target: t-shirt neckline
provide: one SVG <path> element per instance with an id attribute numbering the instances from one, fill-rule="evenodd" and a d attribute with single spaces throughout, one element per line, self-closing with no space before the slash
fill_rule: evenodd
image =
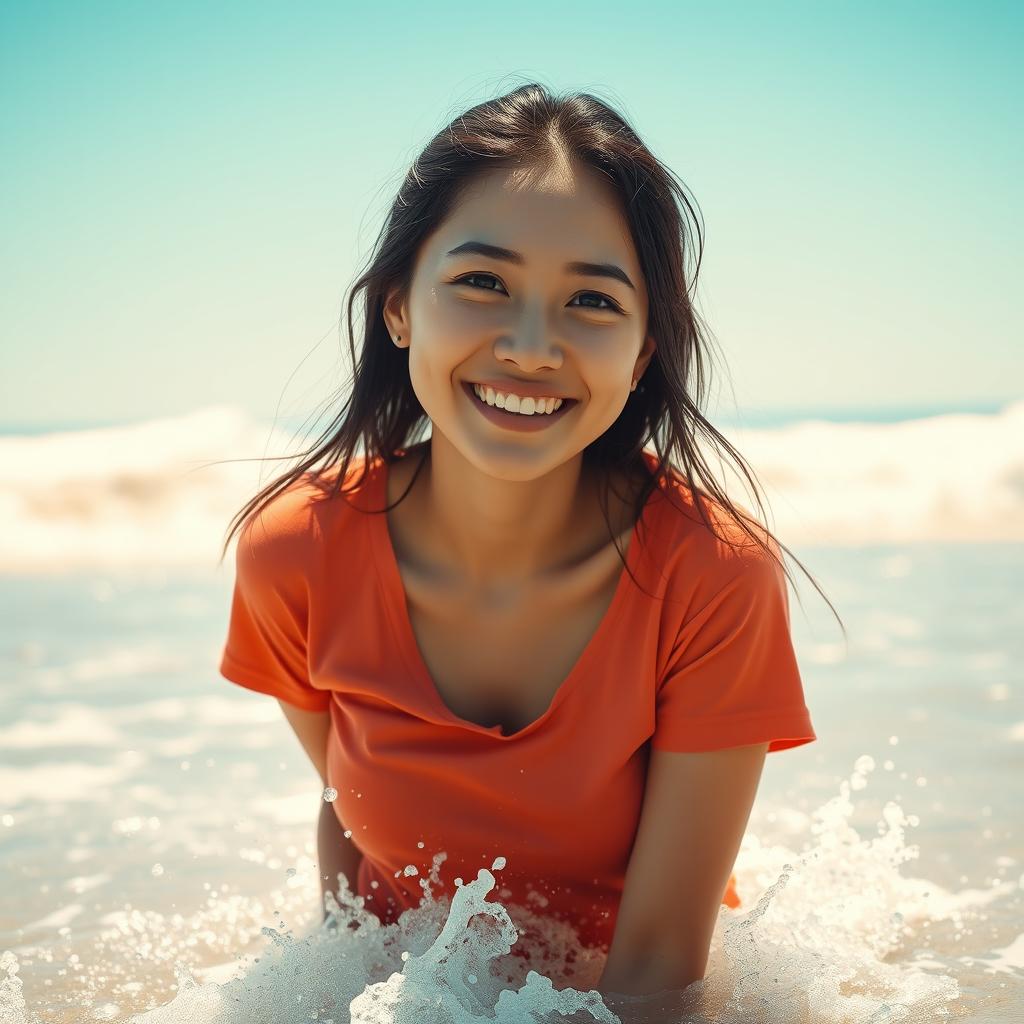
<path id="1" fill-rule="evenodd" d="M 502 725 L 485 726 L 457 716 L 443 700 L 423 658 L 411 624 L 405 591 L 390 535 L 385 511 L 376 511 L 371 516 L 371 540 L 387 613 L 402 656 L 408 670 L 438 716 L 452 725 L 505 742 L 519 740 L 541 728 L 568 697 L 593 662 L 618 618 L 632 582 L 630 575 L 637 576 L 640 554 L 640 528 L 658 491 L 656 486 L 631 532 L 625 565 L 621 570 L 612 600 L 591 637 L 567 675 L 559 685 L 546 710 L 537 718 L 518 731 L 505 735 Z M 381 456 L 377 455 L 371 476 L 373 508 L 382 510 L 387 503 L 387 484 L 390 466 Z"/>

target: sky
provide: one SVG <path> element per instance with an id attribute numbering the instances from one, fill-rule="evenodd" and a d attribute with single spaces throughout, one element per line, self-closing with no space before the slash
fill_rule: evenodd
<path id="1" fill-rule="evenodd" d="M 133 422 L 226 403 L 258 417 L 303 418 L 339 388 L 346 376 L 342 304 L 415 153 L 448 121 L 469 106 L 535 79 L 558 92 L 589 91 L 615 106 L 696 197 L 707 229 L 697 305 L 716 342 L 712 407 L 764 415 L 787 409 L 996 408 L 1024 393 L 1024 323 L 1018 279 L 1024 137 L 1015 121 L 1024 92 L 1022 7 L 1006 3 L 552 4 L 526 0 L 513 6 L 315 3 L 0 3 L 0 272 L 0 428 Z"/>

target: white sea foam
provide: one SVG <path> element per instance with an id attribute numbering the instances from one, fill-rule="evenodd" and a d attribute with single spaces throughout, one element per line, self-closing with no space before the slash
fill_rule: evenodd
<path id="1" fill-rule="evenodd" d="M 90 876 L 76 876 L 65 883 L 65 887 L 77 895 L 81 895 L 84 893 L 102 886 L 111 881 L 112 877 L 109 873 L 101 873 Z"/>
<path id="2" fill-rule="evenodd" d="M 102 803 L 109 800 L 116 786 L 134 774 L 145 758 L 134 750 L 120 751 L 109 764 L 97 765 L 81 761 L 71 762 L 46 762 L 19 768 L 0 767 L 0 807 L 12 808 L 23 804 L 38 803 L 41 794 L 45 794 L 46 803 L 52 806 L 71 803 L 88 802 Z"/>
<path id="3" fill-rule="evenodd" d="M 78 903 L 69 903 L 42 918 L 24 925 L 23 931 L 29 934 L 35 931 L 43 930 L 48 931 L 55 931 L 67 925 L 83 912 L 84 906 Z"/>
<path id="4" fill-rule="evenodd" d="M 5 728 L 0 728 L 0 749 L 36 750 L 44 747 L 93 746 L 107 747 L 120 743 L 121 732 L 111 726 L 108 715 L 95 708 L 80 704 L 60 706 L 53 715 L 48 709 L 42 710 L 40 719 L 25 717 Z"/>
<path id="5" fill-rule="evenodd" d="M 949 969 L 999 971 L 1012 983 L 1022 959 L 1022 936 L 968 965 L 964 957 L 933 955 L 940 928 L 964 930 L 972 910 L 1008 896 L 1018 882 L 953 892 L 903 869 L 919 855 L 906 833 L 919 822 L 894 801 L 885 802 L 875 836 L 865 840 L 851 825 L 855 794 L 865 790 L 876 760 L 862 755 L 834 798 L 793 822 L 792 838 L 769 844 L 748 831 L 735 864 L 741 909 L 720 908 L 705 978 L 687 991 L 665 990 L 650 999 L 602 1001 L 595 992 L 605 960 L 599 952 L 580 948 L 568 926 L 541 918 L 531 909 L 491 899 L 505 864 L 502 857 L 457 889 L 453 899 L 433 897 L 445 853 L 435 853 L 429 877 L 420 879 L 424 902 L 384 927 L 346 887 L 339 902 L 328 896 L 328 921 L 289 928 L 284 919 L 302 917 L 318 888 L 314 861 L 300 858 L 300 869 L 283 870 L 287 882 L 264 898 L 223 896 L 189 918 L 128 908 L 105 915 L 94 947 L 102 961 L 85 967 L 79 984 L 98 995 L 96 1008 L 134 1024 L 247 1024 L 258 1019 L 282 1024 L 359 1024 L 524 1022 L 557 1011 L 568 1015 L 580 1009 L 609 1024 L 617 1019 L 689 1021 L 770 1020 L 776 1024 L 864 1024 L 883 1021 L 925 1024 L 957 1010 L 962 988 Z M 150 961 L 174 967 L 178 990 L 156 1009 L 146 1010 L 143 989 L 123 971 L 115 990 L 89 981 L 117 964 L 139 963 L 140 970 Z M 18 958 L 9 952 L 0 962 L 9 977 L 0 990 L 0 1019 L 18 1024 L 35 1021 L 22 1000 Z M 205 936 L 221 952 L 203 968 L 186 967 L 197 936 Z M 639 1007 L 660 1007 L 658 1017 L 627 1016 Z M 57 915 L 34 925 L 58 926 Z"/>
<path id="6" fill-rule="evenodd" d="M 215 407 L 129 426 L 40 435 L 0 437 L 0 513 L 8 527 L 0 537 L 0 571 L 47 573 L 78 569 L 190 566 L 215 566 L 228 522 L 258 488 L 291 464 L 290 459 L 263 463 L 242 460 L 297 453 L 301 439 L 257 422 L 231 407 Z M 769 497 L 769 524 L 789 543 L 861 544 L 929 540 L 1024 540 L 1024 400 L 991 414 L 949 414 L 892 423 L 840 423 L 808 421 L 772 429 L 720 428 L 755 470 Z M 735 500 L 753 510 L 748 493 L 725 463 L 723 482 Z M 94 599 L 110 599 L 100 587 Z"/>
<path id="7" fill-rule="evenodd" d="M 1005 947 L 995 949 L 991 951 L 991 955 L 977 958 L 984 961 L 993 972 L 1002 972 L 1015 976 L 1018 971 L 1024 972 L 1024 933 L 1020 933 L 1010 944 Z"/>
<path id="8" fill-rule="evenodd" d="M 892 423 L 840 423 L 809 421 L 772 429 L 725 431 L 757 473 L 770 501 L 772 525 L 779 534 L 798 542 L 854 546 L 912 541 L 1018 541 L 1024 539 L 1024 401 L 1017 401 L 995 414 L 947 414 Z M 727 486 L 732 497 L 749 507 L 734 475 Z M 903 567 L 893 563 L 888 574 L 900 575 Z"/>

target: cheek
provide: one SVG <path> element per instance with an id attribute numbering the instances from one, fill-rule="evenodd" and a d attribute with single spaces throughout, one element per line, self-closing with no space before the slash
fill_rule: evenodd
<path id="1" fill-rule="evenodd" d="M 409 374 L 411 384 L 422 406 L 431 414 L 439 412 L 445 403 L 454 401 L 452 392 L 463 367 L 470 364 L 479 345 L 470 332 L 459 332 L 441 323 L 433 322 L 414 330 L 414 336 L 409 351 Z"/>
<path id="2" fill-rule="evenodd" d="M 581 358 L 581 365 L 585 367 L 587 382 L 592 388 L 595 397 L 605 396 L 610 402 L 618 401 L 618 394 L 624 387 L 628 389 L 634 362 L 629 356 L 629 340 L 618 337 L 614 337 L 610 335 L 587 347 Z"/>
<path id="3" fill-rule="evenodd" d="M 508 317 L 502 318 L 494 307 L 453 302 L 446 305 L 442 304 L 435 309 L 433 322 L 427 327 L 431 336 L 443 340 L 445 347 L 451 350 L 479 350 L 481 346 L 500 337 L 506 337 L 512 326 Z"/>
<path id="4" fill-rule="evenodd" d="M 478 346 L 487 329 L 495 323 L 492 310 L 480 304 L 474 304 L 459 300 L 448 292 L 435 291 L 418 307 L 413 309 L 413 347 L 420 343 L 433 358 L 434 353 L 456 353 L 469 346 Z"/>
<path id="5" fill-rule="evenodd" d="M 598 429 L 604 429 L 616 420 L 627 403 L 630 394 L 629 387 L 634 361 L 623 357 L 624 345 L 591 350 L 590 357 L 580 364 L 586 368 L 584 382 L 589 394 L 587 406 L 582 412 Z"/>

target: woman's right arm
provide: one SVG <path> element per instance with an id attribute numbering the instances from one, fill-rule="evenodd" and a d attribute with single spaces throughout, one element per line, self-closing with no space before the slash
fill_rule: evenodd
<path id="1" fill-rule="evenodd" d="M 317 834 L 318 858 L 322 897 L 328 890 L 337 895 L 338 888 L 337 879 L 339 872 L 344 873 L 351 890 L 355 893 L 358 868 L 363 855 L 352 842 L 344 836 L 344 828 L 331 803 L 321 799 Z M 278 700 L 285 716 L 319 775 L 323 786 L 327 787 L 327 740 L 330 729 L 330 713 L 305 711 L 283 701 Z"/>

